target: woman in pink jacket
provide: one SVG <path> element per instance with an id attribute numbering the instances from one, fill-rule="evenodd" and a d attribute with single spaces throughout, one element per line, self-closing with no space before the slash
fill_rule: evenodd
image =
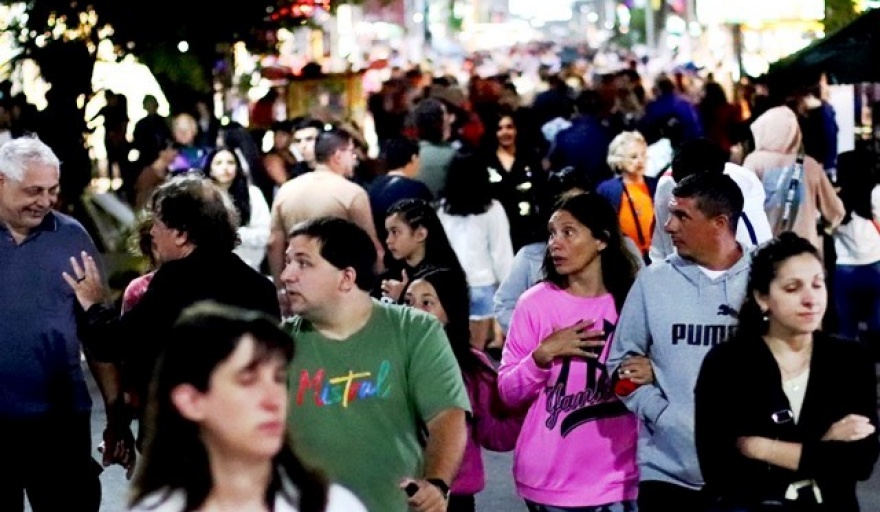
<path id="1" fill-rule="evenodd" d="M 509 451 L 513 449 L 522 425 L 524 411 L 519 411 L 506 407 L 498 395 L 497 376 L 494 367 L 483 353 L 471 347 L 469 340 L 469 307 L 467 283 L 458 274 L 446 268 L 428 267 L 417 274 L 404 292 L 406 305 L 420 309 L 436 317 L 444 327 L 457 360 L 460 365 L 473 412 L 468 419 L 468 440 L 459 472 L 452 484 L 447 512 L 475 512 L 475 494 L 482 490 L 485 484 L 481 447 L 493 451 Z"/>
<path id="2" fill-rule="evenodd" d="M 636 466 L 637 420 L 613 393 L 613 380 L 605 366 L 619 312 L 635 277 L 637 262 L 624 245 L 617 216 L 607 199 L 591 192 L 563 198 L 550 218 L 548 247 L 544 263 L 545 279 L 522 294 L 514 310 L 499 372 L 499 388 L 502 399 L 511 407 L 526 406 L 530 407 L 515 448 L 514 474 L 519 495 L 524 498 L 531 512 L 635 512 L 639 474 Z"/>

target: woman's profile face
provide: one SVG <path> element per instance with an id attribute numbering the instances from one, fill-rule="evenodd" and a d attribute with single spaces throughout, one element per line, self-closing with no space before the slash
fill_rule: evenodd
<path id="1" fill-rule="evenodd" d="M 244 335 L 230 356 L 216 367 L 210 377 L 208 389 L 204 393 L 191 389 L 194 395 L 184 415 L 199 425 L 202 439 L 210 453 L 219 453 L 254 459 L 270 459 L 277 454 L 281 447 L 286 433 L 286 416 L 288 403 L 287 382 L 287 363 L 280 354 L 264 359 L 255 358 L 255 342 L 251 335 Z"/>
<path id="2" fill-rule="evenodd" d="M 810 254 L 801 254 L 789 258 L 779 264 L 776 275 L 771 282 L 766 295 L 756 294 L 756 299 L 762 310 L 766 311 L 769 319 L 768 335 L 782 337 L 811 333 L 820 329 L 827 305 L 827 291 L 825 281 L 825 270 L 817 258 Z"/>
<path id="3" fill-rule="evenodd" d="M 387 233 L 386 244 L 394 259 L 399 261 L 408 259 L 413 255 L 424 242 L 424 238 L 419 236 L 421 232 L 417 229 L 414 230 L 400 215 L 396 213 L 387 217 L 385 221 L 385 226 Z"/>

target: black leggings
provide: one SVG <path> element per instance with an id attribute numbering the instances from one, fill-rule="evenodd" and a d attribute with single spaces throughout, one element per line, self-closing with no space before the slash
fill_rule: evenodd
<path id="1" fill-rule="evenodd" d="M 474 495 L 455 494 L 451 494 L 448 504 L 447 512 L 475 512 L 475 499 Z"/>
<path id="2" fill-rule="evenodd" d="M 20 512 L 24 510 L 24 498 L 25 492 L 33 512 L 49 512 L 65 510 L 84 512 L 98 512 L 101 500 L 101 486 L 99 476 L 103 468 L 91 456 L 90 412 L 64 414 L 24 419 L 0 418 L 0 468 L 5 476 L 0 479 L 0 510 L 7 512 Z"/>

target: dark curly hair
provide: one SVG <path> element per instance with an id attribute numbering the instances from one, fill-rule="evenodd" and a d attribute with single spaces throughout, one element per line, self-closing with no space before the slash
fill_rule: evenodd
<path id="1" fill-rule="evenodd" d="M 200 251 L 221 252 L 231 252 L 239 242 L 237 232 L 239 221 L 237 213 L 227 194 L 200 173 L 189 173 L 174 177 L 159 186 L 154 192 L 150 201 L 150 209 L 154 217 L 160 220 L 168 227 L 186 233 L 188 238 Z"/>

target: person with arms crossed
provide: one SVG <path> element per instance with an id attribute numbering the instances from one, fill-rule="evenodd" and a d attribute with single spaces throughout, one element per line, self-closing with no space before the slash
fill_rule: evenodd
<path id="1" fill-rule="evenodd" d="M 697 453 L 706 484 L 705 492 L 715 500 L 713 512 L 734 512 L 744 510 L 781 510 L 793 512 L 859 512 L 855 481 L 868 479 L 878 458 L 876 368 L 868 348 L 859 342 L 834 338 L 819 331 L 828 300 L 824 268 L 817 249 L 808 240 L 788 231 L 758 249 L 753 258 L 745 302 L 740 309 L 740 323 L 730 342 L 713 348 L 705 358 L 695 389 L 695 429 Z"/>

